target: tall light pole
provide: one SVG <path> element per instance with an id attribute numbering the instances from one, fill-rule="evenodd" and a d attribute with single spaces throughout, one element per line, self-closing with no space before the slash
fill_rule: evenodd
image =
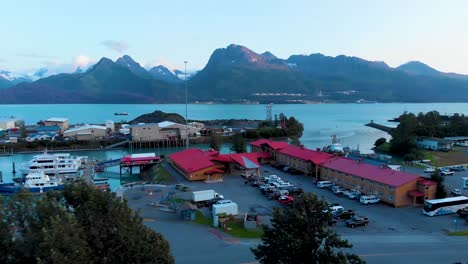
<path id="1" fill-rule="evenodd" d="M 185 105 L 186 103 L 185 112 L 185 116 L 186 134 L 186 149 L 190 148 L 189 147 L 189 143 L 188 126 L 188 101 L 187 84 L 187 65 L 188 61 L 184 61 L 185 68 L 184 71 L 185 90 Z"/>

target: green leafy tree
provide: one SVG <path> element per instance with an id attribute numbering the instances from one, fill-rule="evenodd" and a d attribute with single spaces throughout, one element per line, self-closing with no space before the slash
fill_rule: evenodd
<path id="1" fill-rule="evenodd" d="M 320 199 L 314 194 L 307 193 L 296 198 L 291 207 L 283 209 L 275 209 L 273 213 L 272 223 L 272 227 L 265 226 L 265 231 L 260 245 L 252 249 L 252 251 L 258 261 L 265 264 L 290 263 L 300 264 L 319 263 L 364 263 L 357 255 L 337 251 L 338 249 L 351 248 L 352 246 L 348 241 L 341 239 L 337 233 L 328 228 L 328 221 L 331 220 L 331 214 L 327 212 L 328 206 L 325 200 Z"/>
<path id="2" fill-rule="evenodd" d="M 210 136 L 210 148 L 219 151 L 221 149 L 222 141 L 222 139 L 218 134 L 214 133 Z"/>
<path id="3" fill-rule="evenodd" d="M 102 192 L 94 189 L 83 183 L 66 186 L 64 192 L 49 192 L 43 197 L 32 196 L 26 193 L 22 193 L 10 200 L 4 202 L 0 210 L 1 221 L 0 226 L 0 263 L 8 264 L 13 263 L 174 263 L 167 242 L 162 236 L 143 225 L 142 219 L 114 194 Z"/>
<path id="4" fill-rule="evenodd" d="M 236 133 L 232 138 L 232 143 L 230 149 L 230 150 L 235 152 L 238 153 L 244 153 L 247 151 L 245 141 L 241 133 Z"/>
<path id="5" fill-rule="evenodd" d="M 445 184 L 444 186 L 445 179 L 440 173 L 437 169 L 431 176 L 431 180 L 437 183 L 436 196 L 436 198 L 443 198 L 447 197 L 447 193 L 445 189 Z"/>
<path id="6" fill-rule="evenodd" d="M 377 147 L 387 142 L 386 138 L 380 138 L 376 140 L 374 144 L 375 147 Z"/>

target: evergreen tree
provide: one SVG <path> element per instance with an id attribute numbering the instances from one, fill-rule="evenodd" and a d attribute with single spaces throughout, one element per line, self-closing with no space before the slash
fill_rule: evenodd
<path id="1" fill-rule="evenodd" d="M 50 192 L 42 197 L 32 196 L 25 193 L 19 194 L 11 200 L 3 202 L 4 206 L 0 207 L 0 215 L 4 221 L 0 221 L 0 263 L 8 264 L 13 263 L 174 263 L 167 242 L 162 236 L 143 225 L 142 220 L 136 213 L 132 212 L 125 202 L 121 202 L 114 194 L 102 192 L 94 189 L 83 183 L 66 186 L 64 192 Z"/>
<path id="2" fill-rule="evenodd" d="M 241 133 L 238 133 L 234 135 L 232 139 L 232 143 L 230 149 L 230 150 L 235 152 L 238 153 L 244 153 L 247 151 L 246 148 L 245 141 Z"/>
<path id="3" fill-rule="evenodd" d="M 357 255 L 342 252 L 336 250 L 342 248 L 351 248 L 352 246 L 349 242 L 340 238 L 340 236 L 328 228 L 328 222 L 331 218 L 326 201 L 319 199 L 314 194 L 306 193 L 296 198 L 291 207 L 283 209 L 275 209 L 272 220 L 272 227 L 265 226 L 265 231 L 260 245 L 252 251 L 258 261 L 263 264 L 278 263 L 289 264 L 332 263 L 364 263 Z"/>
<path id="4" fill-rule="evenodd" d="M 210 136 L 210 148 L 219 151 L 221 149 L 222 141 L 221 137 L 218 134 L 214 133 Z"/>
<path id="5" fill-rule="evenodd" d="M 431 180 L 437 183 L 436 196 L 437 199 L 444 198 L 447 196 L 447 192 L 446 192 L 444 183 L 445 179 L 440 173 L 437 169 L 431 176 Z"/>

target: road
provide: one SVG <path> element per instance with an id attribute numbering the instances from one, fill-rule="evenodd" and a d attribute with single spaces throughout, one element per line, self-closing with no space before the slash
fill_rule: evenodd
<path id="1" fill-rule="evenodd" d="M 393 208 L 383 204 L 367 206 L 343 197 L 336 196 L 328 190 L 318 189 L 312 182 L 310 177 L 291 175 L 265 165 L 262 169 L 263 174 L 275 174 L 293 183 L 330 201 L 339 203 L 347 209 L 354 209 L 359 213 L 367 216 L 372 220 L 367 227 L 347 228 L 341 222 L 333 229 L 350 241 L 355 246 L 350 251 L 359 255 L 369 263 L 383 264 L 388 263 L 468 263 L 468 237 L 450 237 L 446 235 L 445 230 L 455 228 L 452 220 L 459 219 L 454 215 L 435 217 L 428 217 L 421 214 L 421 208 Z M 147 226 L 163 234 L 170 243 L 172 252 L 177 263 L 212 263 L 216 262 L 229 263 L 250 263 L 255 261 L 250 249 L 258 244 L 259 240 L 233 238 L 213 228 L 182 221 L 174 214 L 157 211 L 153 208 L 146 205 L 156 199 L 147 195 L 147 190 L 135 190 L 130 194 L 129 205 L 135 210 L 139 210 L 143 218 L 156 220 L 144 222 Z M 181 175 L 177 175 L 177 182 L 181 182 L 196 190 L 213 189 L 238 203 L 241 213 L 262 206 L 267 213 L 272 207 L 277 205 L 276 201 L 267 200 L 256 188 L 245 185 L 243 180 L 237 175 L 226 176 L 223 183 L 208 184 L 201 182 L 187 182 Z M 458 229 L 466 229 L 466 223 L 460 222 Z M 170 173 L 175 173 L 169 168 Z"/>

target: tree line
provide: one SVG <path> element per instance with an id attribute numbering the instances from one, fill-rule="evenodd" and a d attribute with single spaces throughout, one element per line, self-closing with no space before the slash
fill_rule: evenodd
<path id="1" fill-rule="evenodd" d="M 434 137 L 441 138 L 455 136 L 468 136 L 468 117 L 462 114 L 455 114 L 450 116 L 442 115 L 436 111 L 432 111 L 425 113 L 420 113 L 417 115 L 409 112 L 405 112 L 398 118 L 399 122 L 398 126 L 391 131 L 391 138 L 389 152 L 396 155 L 404 156 L 406 160 L 418 159 L 421 155 L 417 150 L 416 141 L 418 137 Z M 375 145 L 377 146 L 385 143 L 385 140 L 379 139 Z"/>

